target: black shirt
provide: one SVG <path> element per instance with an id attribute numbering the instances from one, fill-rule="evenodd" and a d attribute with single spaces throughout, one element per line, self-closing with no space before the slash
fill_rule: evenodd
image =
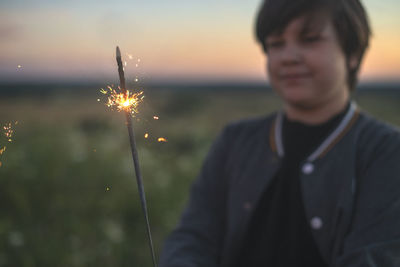
<path id="1" fill-rule="evenodd" d="M 283 141 L 285 153 L 281 167 L 270 185 L 261 197 L 254 214 L 250 222 L 237 263 L 237 267 L 257 267 L 261 266 L 282 267 L 320 267 L 329 266 L 324 261 L 313 238 L 309 223 L 306 217 L 302 197 L 299 172 L 301 163 L 305 160 L 341 121 L 350 105 L 342 112 L 323 124 L 315 125 L 308 125 L 298 122 L 288 120 L 285 116 L 282 127 Z"/>

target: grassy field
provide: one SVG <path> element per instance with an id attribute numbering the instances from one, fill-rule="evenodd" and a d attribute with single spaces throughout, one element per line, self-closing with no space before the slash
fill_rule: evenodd
<path id="1" fill-rule="evenodd" d="M 12 96 L 0 98 L 0 123 L 19 121 L 15 128 L 14 142 L 6 144 L 6 139 L 0 139 L 0 146 L 7 144 L 7 150 L 0 158 L 3 164 L 0 168 L 0 266 L 42 267 L 105 266 L 152 266 L 147 244 L 143 217 L 141 212 L 123 114 L 111 111 L 96 99 L 101 95 L 93 88 L 93 93 L 79 94 L 75 92 L 52 93 L 40 96 Z M 188 189 L 199 169 L 213 139 L 227 122 L 248 117 L 265 115 L 279 108 L 281 104 L 274 94 L 268 91 L 227 91 L 182 91 L 155 90 L 146 92 L 146 98 L 134 123 L 149 209 L 155 247 L 158 255 L 165 237 L 175 224 L 188 196 Z M 371 90 L 357 93 L 354 97 L 364 110 L 379 118 L 396 125 L 400 125 L 400 91 L 381 91 Z M 169 141 L 165 143 L 157 142 L 157 137 L 164 137 Z M 144 133 L 149 133 L 149 139 L 144 138 Z M 159 116 L 159 120 L 154 120 L 152 116 Z"/>

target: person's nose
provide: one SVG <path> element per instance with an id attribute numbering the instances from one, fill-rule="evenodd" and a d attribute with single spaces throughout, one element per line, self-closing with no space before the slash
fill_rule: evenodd
<path id="1" fill-rule="evenodd" d="M 301 48 L 296 43 L 292 42 L 287 42 L 284 48 L 281 52 L 282 52 L 281 56 L 281 60 L 282 64 L 287 65 L 297 64 L 300 62 L 301 62 L 303 55 L 302 57 Z"/>

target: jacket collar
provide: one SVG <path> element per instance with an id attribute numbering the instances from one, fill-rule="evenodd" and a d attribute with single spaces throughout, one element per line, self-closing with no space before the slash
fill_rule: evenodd
<path id="1" fill-rule="evenodd" d="M 344 136 L 356 121 L 359 115 L 359 110 L 355 102 L 351 102 L 349 109 L 341 121 L 338 125 L 321 143 L 308 157 L 306 160 L 310 162 L 322 157 Z M 279 157 L 283 157 L 285 153 L 283 144 L 282 139 L 282 127 L 284 112 L 282 111 L 277 114 L 277 115 L 273 124 L 271 128 L 270 135 L 270 145 L 272 150 L 277 153 Z"/>

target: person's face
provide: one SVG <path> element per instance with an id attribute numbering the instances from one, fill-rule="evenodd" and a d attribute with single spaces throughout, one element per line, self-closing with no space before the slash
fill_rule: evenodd
<path id="1" fill-rule="evenodd" d="M 321 105 L 332 104 L 332 101 L 343 101 L 343 98 L 348 99 L 348 92 L 346 59 L 339 42 L 333 25 L 331 19 L 323 18 L 307 20 L 307 16 L 301 16 L 289 22 L 282 32 L 274 32 L 265 39 L 266 44 L 268 61 L 267 65 L 270 83 L 274 89 L 283 100 L 285 104 L 292 107 L 309 109 Z"/>

